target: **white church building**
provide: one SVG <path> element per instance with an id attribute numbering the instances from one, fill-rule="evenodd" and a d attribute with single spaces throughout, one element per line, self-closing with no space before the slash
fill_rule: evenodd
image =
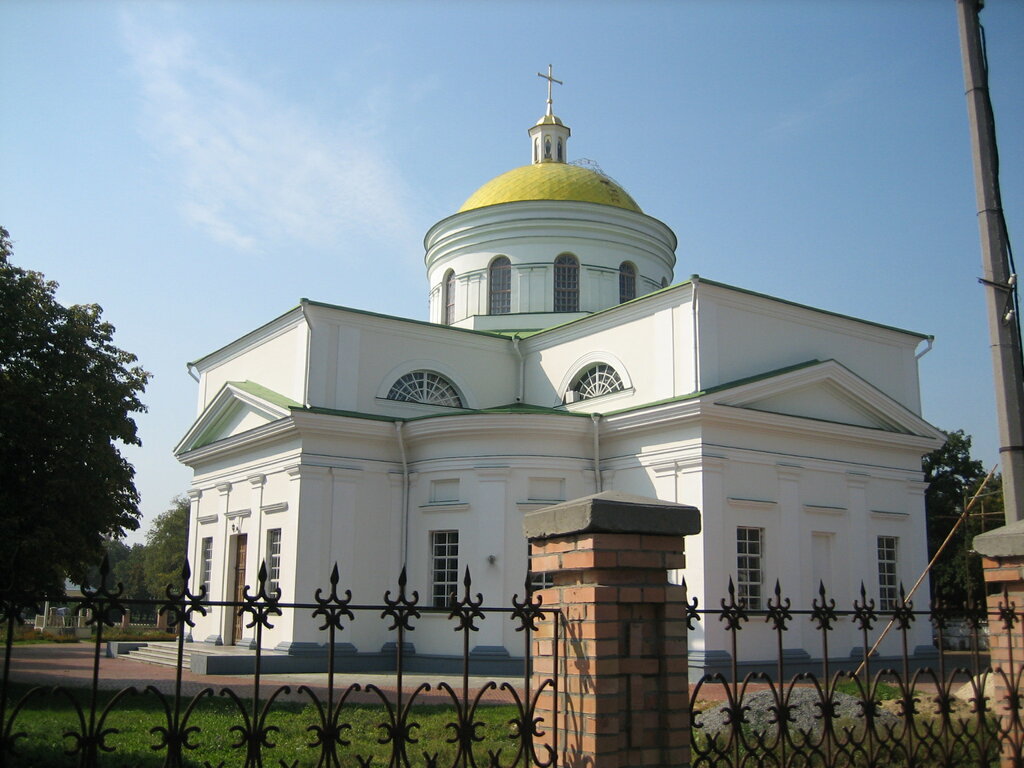
<path id="1" fill-rule="evenodd" d="M 718 607 L 731 577 L 751 610 L 764 609 L 778 579 L 795 608 L 809 608 L 821 580 L 842 608 L 849 608 L 863 584 L 879 609 L 892 608 L 901 582 L 910 586 L 927 564 L 921 456 L 940 445 L 944 436 L 921 417 L 917 359 L 931 346 L 929 336 L 798 304 L 696 276 L 674 284 L 676 237 L 666 224 L 647 215 L 622 187 L 593 167 L 567 162 L 570 131 L 550 109 L 529 131 L 529 162 L 476 189 L 457 212 L 433 225 L 424 237 L 430 319 L 397 318 L 309 300 L 190 364 L 198 377 L 198 417 L 176 449 L 178 459 L 193 469 L 189 550 L 195 591 L 203 584 L 213 600 L 232 599 L 255 580 L 262 561 L 284 601 L 311 602 L 337 562 L 341 583 L 359 603 L 379 603 L 404 566 L 422 605 L 442 605 L 468 566 L 486 605 L 507 605 L 523 588 L 529 558 L 521 527 L 525 512 L 608 489 L 692 505 L 701 512 L 702 532 L 687 539 L 685 581 L 702 606 Z M 301 657 L 324 655 L 325 637 L 307 611 L 285 611 L 264 634 L 263 645 Z M 352 668 L 381 666 L 393 635 L 374 614 L 347 627 L 338 637 Z M 412 636 L 420 668 L 441 665 L 461 648 L 442 614 L 427 614 Z M 522 639 L 511 622 L 485 621 L 474 635 L 474 656 L 496 662 L 521 657 Z M 720 669 L 730 658 L 723 622 L 709 618 L 690 635 L 692 667 Z M 195 640 L 251 644 L 254 636 L 228 609 L 215 606 L 196 619 Z M 774 655 L 775 640 L 761 617 L 754 616 L 740 635 L 743 662 Z M 800 618 L 786 636 L 787 655 L 795 665 L 820 657 L 820 637 Z M 862 643 L 847 622 L 828 642 L 832 653 L 847 659 Z M 911 646 L 930 647 L 930 628 L 920 621 L 912 628 Z"/>

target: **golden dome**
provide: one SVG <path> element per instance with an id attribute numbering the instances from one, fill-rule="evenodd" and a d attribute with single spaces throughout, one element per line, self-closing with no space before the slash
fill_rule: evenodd
<path id="1" fill-rule="evenodd" d="M 620 186 L 602 174 L 590 169 L 558 162 L 543 162 L 513 169 L 487 182 L 469 197 L 458 211 L 462 212 L 509 202 L 543 200 L 578 201 L 603 204 L 643 213 L 640 208 L 629 194 Z"/>

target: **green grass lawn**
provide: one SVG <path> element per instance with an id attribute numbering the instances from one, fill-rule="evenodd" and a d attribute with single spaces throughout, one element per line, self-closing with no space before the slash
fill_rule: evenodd
<path id="1" fill-rule="evenodd" d="M 27 732 L 27 737 L 17 740 L 16 753 L 7 765 L 40 767 L 78 765 L 78 757 L 63 755 L 76 742 L 64 733 L 81 731 L 78 713 L 66 696 L 48 694 L 34 695 L 18 714 L 12 730 Z M 157 697 L 150 693 L 125 696 L 114 704 L 103 728 L 119 730 L 107 736 L 106 744 L 116 751 L 100 755 L 99 766 L 161 767 L 166 751 L 152 749 L 161 739 L 149 729 L 166 725 L 167 719 Z M 245 761 L 245 748 L 232 747 L 241 737 L 232 727 L 246 725 L 237 705 L 226 696 L 203 697 L 187 723 L 200 729 L 190 737 L 196 750 L 184 750 L 186 766 L 242 766 Z M 275 701 L 264 725 L 278 728 L 266 737 L 275 746 L 262 748 L 264 766 L 317 766 L 321 756 L 321 747 L 310 748 L 317 736 L 309 728 L 321 723 L 317 708 L 311 704 Z M 392 745 L 378 743 L 387 736 L 379 724 L 389 719 L 383 706 L 346 704 L 340 722 L 349 724 L 340 737 L 351 744 L 336 748 L 343 766 L 360 767 L 357 755 L 372 768 L 389 765 Z M 409 733 L 418 743 L 408 745 L 407 751 L 413 765 L 428 765 L 423 753 L 437 757 L 437 768 L 452 766 L 458 746 L 446 742 L 455 735 L 448 724 L 456 718 L 453 708 L 446 706 L 418 706 L 409 719 L 420 724 Z M 478 764 L 490 765 L 490 751 L 500 751 L 500 765 L 509 766 L 515 758 L 518 743 L 509 722 L 517 716 L 514 705 L 482 706 L 474 719 L 481 723 L 476 734 L 483 739 L 472 748 Z M 30 685 L 9 685 L 9 702 L 16 702 L 30 689 Z M 71 691 L 88 716 L 89 690 Z M 113 692 L 100 692 L 99 713 L 114 697 Z M 242 701 L 251 713 L 251 701 Z"/>

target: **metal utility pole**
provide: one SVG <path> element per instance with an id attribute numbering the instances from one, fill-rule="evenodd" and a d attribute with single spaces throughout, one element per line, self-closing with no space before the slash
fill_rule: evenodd
<path id="1" fill-rule="evenodd" d="M 1011 272 L 1009 244 L 1002 208 L 998 178 L 998 161 L 993 113 L 988 91 L 987 65 L 978 15 L 984 0 L 956 0 L 971 138 L 982 255 L 983 282 L 985 289 L 995 389 L 1006 524 L 1024 519 L 1024 366 L 1022 360 L 1020 329 L 1015 298 L 1016 275 Z"/>

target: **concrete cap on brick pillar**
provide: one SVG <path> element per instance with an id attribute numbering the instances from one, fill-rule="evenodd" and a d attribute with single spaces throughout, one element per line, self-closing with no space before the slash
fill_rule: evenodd
<path id="1" fill-rule="evenodd" d="M 525 515 L 523 526 L 525 536 L 529 541 L 583 533 L 645 534 L 650 535 L 683 536 L 697 534 L 701 530 L 700 512 L 696 507 L 613 491 L 605 491 L 534 511 Z"/>
<path id="2" fill-rule="evenodd" d="M 973 541 L 973 549 L 984 556 L 991 557 L 1003 557 L 1024 556 L 1024 521 L 1016 521 L 1002 527 L 985 532 L 976 536 Z"/>

